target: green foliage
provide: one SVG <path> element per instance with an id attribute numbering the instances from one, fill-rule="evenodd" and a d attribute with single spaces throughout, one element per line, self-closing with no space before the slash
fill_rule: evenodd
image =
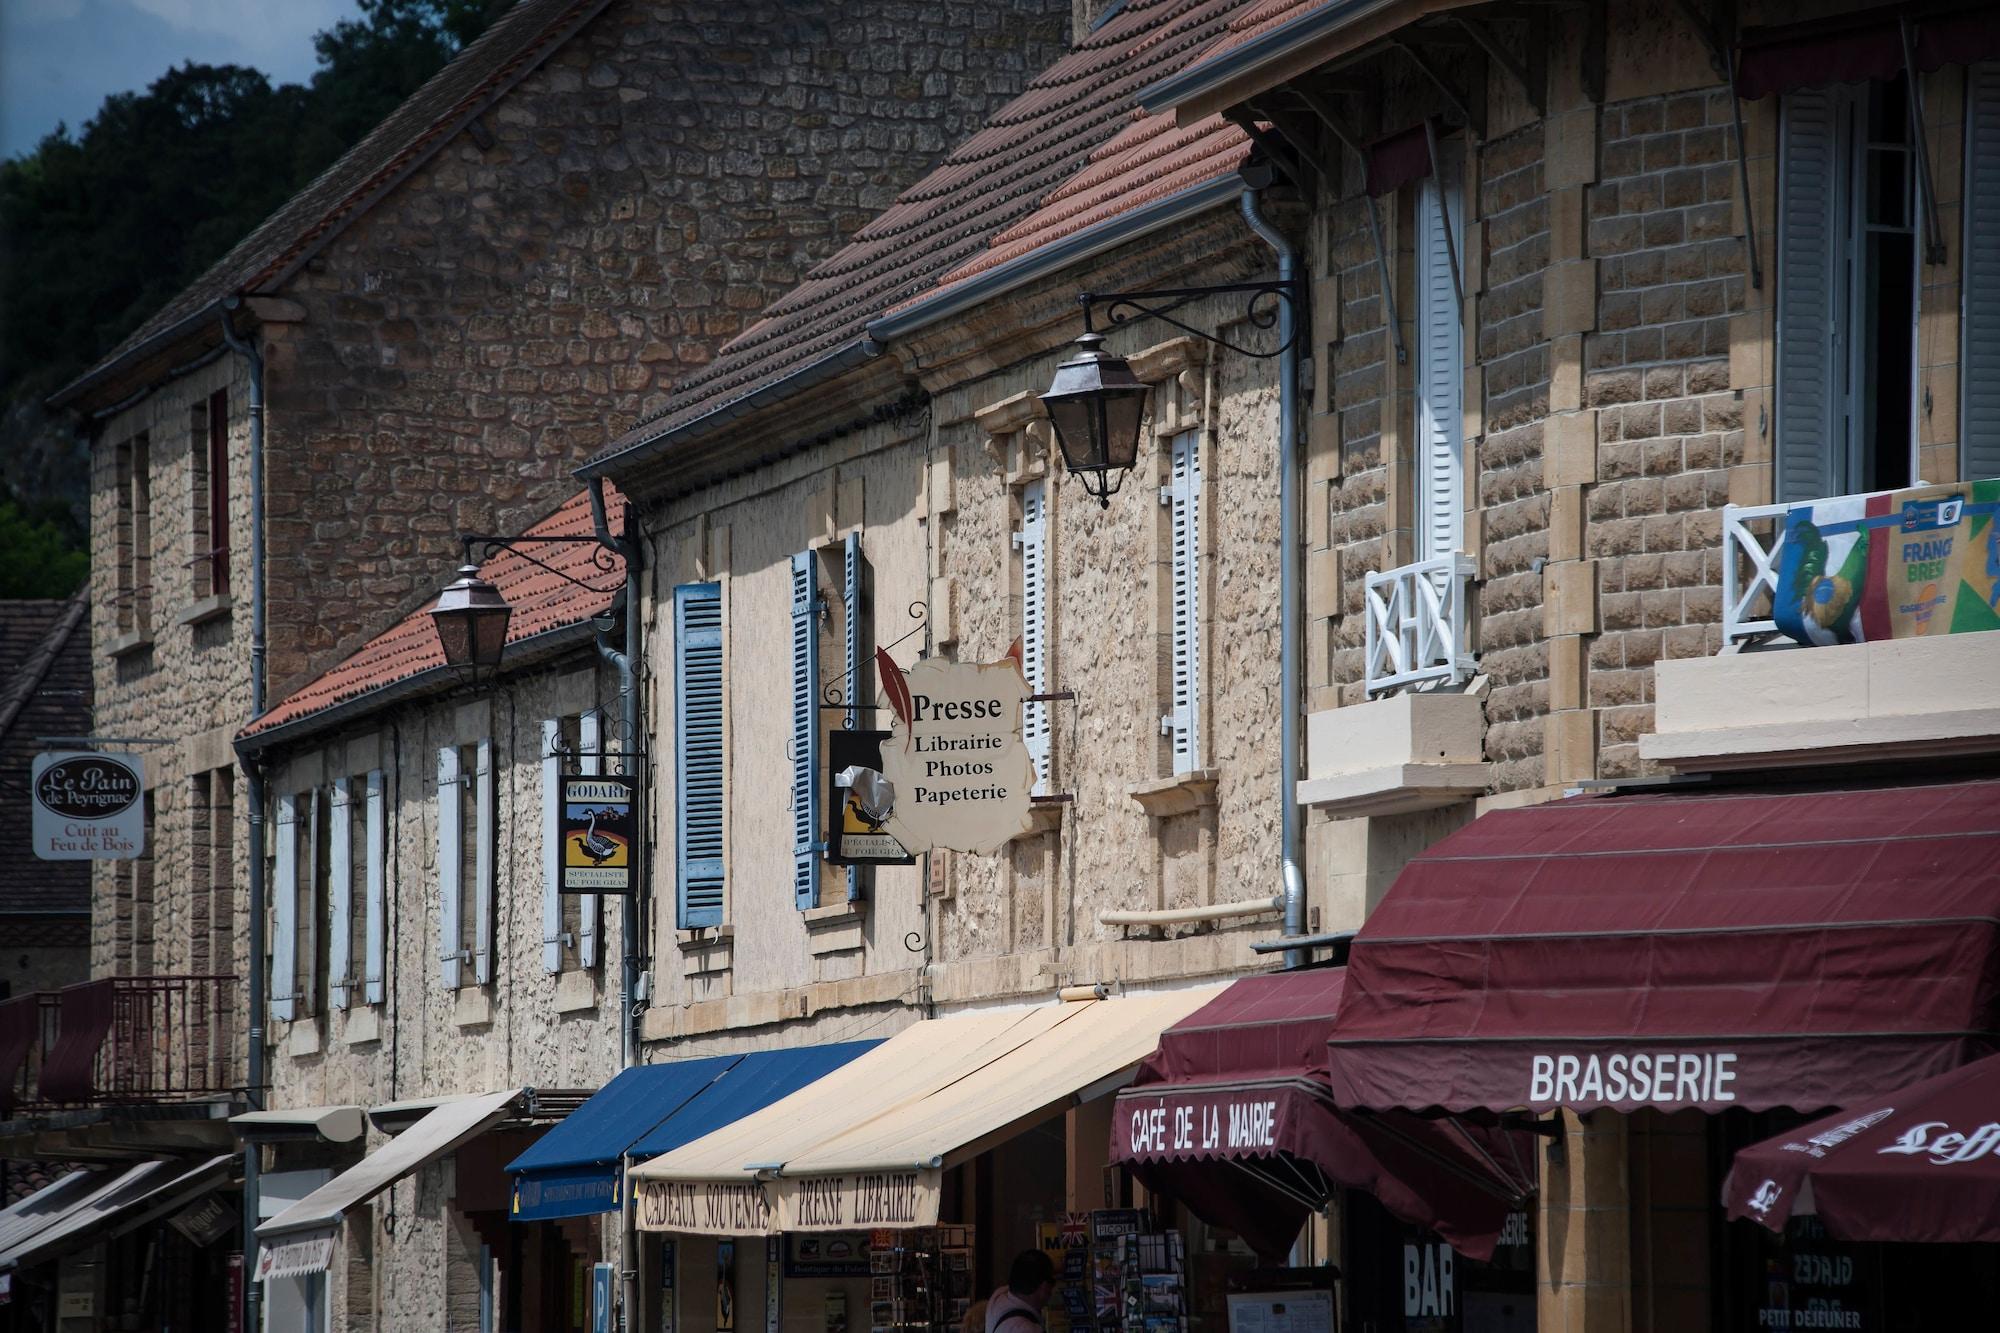
<path id="1" fill-rule="evenodd" d="M 24 506 L 9 495 L 0 494 L 0 551 L 7 554 L 0 561 L 0 599 L 65 598 L 75 592 L 89 577 L 89 561 L 83 534 L 65 506 L 52 500 Z"/>
<path id="2" fill-rule="evenodd" d="M 144 92 L 111 95 L 78 135 L 60 126 L 31 153 L 0 164 L 0 422 L 15 423 L 33 415 L 12 410 L 40 399 L 75 378 L 321 172 L 489 25 L 512 0 L 359 0 L 360 13 L 315 37 L 319 68 L 308 85 L 276 85 L 256 69 L 188 63 L 168 71 Z M 14 540 L 40 541 L 40 529 L 17 514 L 0 533 L 0 564 L 13 563 Z M 44 448 L 40 441 L 0 429 L 0 453 Z M 80 497 L 85 479 L 78 475 L 66 498 Z"/>

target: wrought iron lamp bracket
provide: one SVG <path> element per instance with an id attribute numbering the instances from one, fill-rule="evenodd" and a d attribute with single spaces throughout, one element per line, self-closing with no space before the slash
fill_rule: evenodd
<path id="1" fill-rule="evenodd" d="M 551 565 L 522 548 L 527 544 L 587 544 L 593 547 L 592 565 L 604 574 L 621 574 L 616 550 L 593 535 L 526 535 L 462 534 L 463 564 L 480 565 L 501 550 L 507 550 L 540 569 L 576 587 L 593 593 L 606 594 L 618 591 L 620 584 L 602 587 L 589 583 Z M 480 554 L 475 560 L 475 547 Z"/>
<path id="2" fill-rule="evenodd" d="M 1291 305 L 1294 314 L 1303 314 L 1303 288 L 1298 280 L 1279 280 L 1125 292 L 1079 294 L 1086 332 L 1097 332 L 1093 313 L 1100 309 L 1106 324 L 1116 327 L 1138 319 L 1157 319 L 1190 335 L 1248 357 L 1267 360 L 1284 354 L 1297 342 L 1305 320 L 1295 319 L 1293 336 L 1274 347 L 1261 351 L 1177 319 L 1173 312 L 1203 298 L 1220 295 L 1238 295 L 1244 297 L 1244 322 L 1256 329 L 1267 330 L 1277 327 L 1281 306 Z"/>

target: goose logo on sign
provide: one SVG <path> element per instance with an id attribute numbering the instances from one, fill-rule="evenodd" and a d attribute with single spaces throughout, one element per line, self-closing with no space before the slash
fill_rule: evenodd
<path id="1" fill-rule="evenodd" d="M 1772 1179 L 1767 1178 L 1747 1200 L 1747 1208 L 1761 1217 L 1767 1217 L 1782 1195 L 1782 1188 Z"/>
<path id="2" fill-rule="evenodd" d="M 145 853 L 144 788 L 143 759 L 137 754 L 90 751 L 45 753 L 36 757 L 31 768 L 32 832 L 37 857 L 52 860 L 101 859 L 135 859 Z"/>

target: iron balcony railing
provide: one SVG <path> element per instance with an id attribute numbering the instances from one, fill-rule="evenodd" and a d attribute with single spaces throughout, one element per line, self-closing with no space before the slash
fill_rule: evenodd
<path id="1" fill-rule="evenodd" d="M 1365 647 L 1366 691 L 1372 695 L 1410 684 L 1440 681 L 1455 683 L 1471 678 L 1475 668 L 1466 630 L 1469 589 L 1476 563 L 1470 554 L 1454 553 L 1365 576 Z"/>
<path id="2" fill-rule="evenodd" d="M 243 1085 L 236 1029 L 230 1002 L 235 979 L 221 976 L 158 975 L 106 978 L 49 992 L 35 993 L 0 1004 L 0 1113 L 68 1106 L 184 1101 L 224 1094 Z"/>

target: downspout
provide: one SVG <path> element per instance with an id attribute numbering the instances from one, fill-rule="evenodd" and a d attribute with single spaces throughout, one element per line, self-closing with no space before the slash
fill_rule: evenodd
<path id="1" fill-rule="evenodd" d="M 610 532 L 602 477 L 591 477 L 588 490 L 594 535 L 601 544 L 617 552 L 625 562 L 624 616 L 625 640 L 623 651 L 614 648 L 606 636 L 598 637 L 599 654 L 618 672 L 621 717 L 627 772 L 639 778 L 641 795 L 646 791 L 637 668 L 641 658 L 641 607 L 638 590 L 643 562 L 636 507 L 628 503 L 623 534 Z M 620 991 L 621 1069 L 639 1065 L 638 987 L 643 935 L 641 918 L 650 896 L 650 858 L 641 858 L 646 869 L 645 883 L 635 884 L 621 911 L 622 957 Z M 621 1187 L 619 1266 L 624 1328 L 639 1327 L 639 1273 L 634 1211 L 630 1193 Z"/>
<path id="2" fill-rule="evenodd" d="M 1280 282 L 1291 284 L 1289 297 L 1281 302 L 1278 332 L 1280 345 L 1286 348 L 1279 360 L 1279 474 L 1281 605 L 1280 682 L 1281 720 L 1279 771 L 1280 787 L 1283 937 L 1293 940 L 1305 936 L 1306 888 L 1302 867 L 1300 814 L 1297 801 L 1298 747 L 1303 718 L 1299 666 L 1301 571 L 1298 553 L 1298 421 L 1299 371 L 1296 339 L 1299 314 L 1298 263 L 1296 248 L 1261 214 L 1257 189 L 1246 187 L 1241 198 L 1241 212 L 1248 226 L 1277 253 Z M 1286 948 L 1283 961 L 1287 969 L 1305 966 L 1309 956 L 1303 947 Z"/>
<path id="3" fill-rule="evenodd" d="M 266 706 L 267 649 L 263 483 L 265 418 L 264 362 L 254 340 L 241 339 L 232 327 L 231 312 L 241 303 L 239 296 L 221 301 L 219 311 L 222 336 L 231 351 L 245 360 L 249 381 L 248 412 L 250 436 L 251 618 L 251 718 L 261 716 Z M 264 848 L 265 802 L 264 772 L 261 760 L 238 755 L 244 769 L 248 812 L 248 1046 L 246 1066 L 246 1099 L 252 1109 L 263 1109 L 267 1075 L 265 1057 L 267 1002 L 264 964 L 266 896 Z M 261 1329 L 262 1284 L 255 1279 L 260 1195 L 260 1149 L 253 1141 L 245 1145 L 243 1162 L 242 1241 L 246 1329 Z"/>

